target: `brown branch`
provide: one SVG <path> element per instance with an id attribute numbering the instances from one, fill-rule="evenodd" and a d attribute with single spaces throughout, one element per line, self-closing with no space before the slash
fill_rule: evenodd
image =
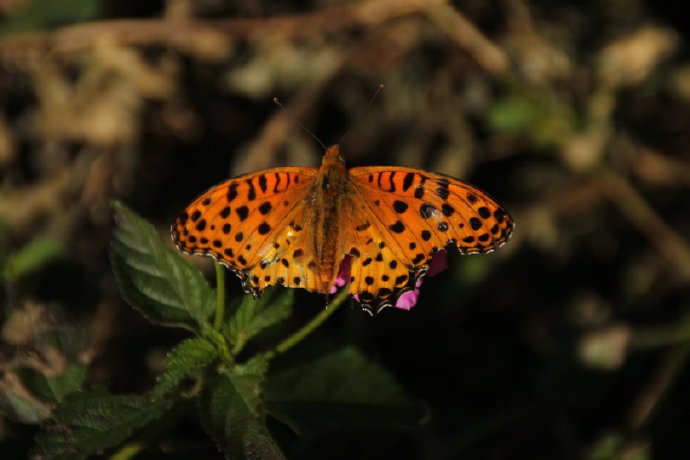
<path id="1" fill-rule="evenodd" d="M 314 12 L 269 18 L 251 19 L 205 20 L 134 19 L 102 21 L 69 26 L 55 31 L 11 37 L 0 41 L 0 59 L 4 60 L 23 57 L 28 53 L 42 52 L 71 53 L 87 50 L 103 42 L 109 42 L 121 45 L 160 45 L 186 49 L 202 42 L 219 38 L 237 40 L 283 36 L 295 39 L 319 34 L 331 34 L 346 30 L 370 27 L 398 17 L 417 13 L 435 5 L 442 4 L 446 0 L 371 0 L 360 4 L 334 7 Z"/>
<path id="2" fill-rule="evenodd" d="M 273 161 L 280 146 L 284 144 L 289 132 L 298 127 L 292 117 L 298 120 L 303 120 L 314 105 L 328 87 L 339 66 L 334 71 L 330 72 L 320 80 L 309 85 L 300 91 L 291 100 L 284 110 L 276 109 L 273 116 L 264 126 L 257 138 L 248 145 L 242 154 L 238 156 L 233 168 L 233 174 L 246 172 L 273 166 Z"/>
<path id="3" fill-rule="evenodd" d="M 441 4 L 425 10 L 430 20 L 462 48 L 485 70 L 490 73 L 496 75 L 504 73 L 509 70 L 509 60 L 503 49 L 484 36 L 478 28 L 456 9 L 446 4 Z"/>
<path id="4" fill-rule="evenodd" d="M 640 431 L 651 418 L 655 409 L 659 406 L 663 399 L 667 394 L 673 383 L 684 366 L 690 353 L 690 343 L 686 342 L 675 347 L 669 350 L 657 369 L 652 379 L 634 402 L 627 420 L 629 428 L 634 432 Z"/>
<path id="5" fill-rule="evenodd" d="M 683 280 L 690 280 L 690 250 L 686 241 L 659 216 L 655 211 L 625 179 L 611 171 L 602 175 L 597 183 L 603 195 L 609 198 L 620 210 L 647 238 L 652 245 L 676 268 L 678 276 Z"/>

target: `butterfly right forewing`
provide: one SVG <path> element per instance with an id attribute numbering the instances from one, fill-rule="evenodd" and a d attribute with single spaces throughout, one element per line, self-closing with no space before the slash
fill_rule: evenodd
<path id="1" fill-rule="evenodd" d="M 408 168 L 392 167 L 365 167 L 350 169 L 350 179 L 353 187 L 352 198 L 353 215 L 347 232 L 351 244 L 359 248 L 352 262 L 352 280 L 351 292 L 358 294 L 377 308 L 392 304 L 399 295 L 412 288 L 414 281 L 425 273 L 434 254 L 447 246 L 456 246 L 463 254 L 490 252 L 507 241 L 513 231 L 513 222 L 509 214 L 484 192 L 458 179 Z M 379 265 L 369 261 L 380 261 Z"/>

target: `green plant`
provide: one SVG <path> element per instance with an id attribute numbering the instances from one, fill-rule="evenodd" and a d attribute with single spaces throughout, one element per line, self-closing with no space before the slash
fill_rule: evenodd
<path id="1" fill-rule="evenodd" d="M 185 329 L 192 335 L 180 342 L 168 353 L 165 366 L 152 389 L 145 394 L 115 395 L 103 388 L 94 388 L 69 394 L 52 414 L 50 423 L 36 438 L 33 455 L 42 458 L 80 458 L 109 449 L 118 449 L 115 458 L 130 458 L 155 443 L 156 438 L 178 419 L 196 411 L 205 430 L 226 456 L 236 458 L 284 458 L 283 451 L 267 427 L 267 417 L 274 417 L 300 435 L 312 435 L 327 431 L 357 428 L 407 429 L 415 425 L 420 412 L 389 374 L 352 347 L 347 347 L 279 372 L 270 372 L 270 362 L 299 342 L 338 309 L 348 295 L 342 292 L 309 323 L 274 346 L 248 356 L 245 345 L 250 341 L 258 341 L 261 332 L 285 319 L 292 313 L 293 291 L 274 289 L 259 300 L 244 296 L 227 320 L 224 290 L 224 269 L 216 265 L 217 289 L 213 289 L 199 272 L 161 241 L 153 226 L 119 203 L 114 203 L 116 227 L 111 247 L 112 264 L 124 298 L 145 317 L 158 325 Z"/>

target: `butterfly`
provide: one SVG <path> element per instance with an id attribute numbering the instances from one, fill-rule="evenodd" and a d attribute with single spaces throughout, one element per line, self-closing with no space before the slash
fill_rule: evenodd
<path id="1" fill-rule="evenodd" d="M 261 170 L 234 178 L 213 187 L 194 200 L 176 219 L 171 228 L 172 239 L 179 250 L 185 253 L 211 256 L 238 275 L 245 291 L 257 297 L 267 286 L 278 285 L 327 294 L 333 292 L 344 261 L 349 265 L 349 290 L 368 312 L 377 313 L 385 307 L 394 305 L 400 296 L 412 290 L 427 271 L 434 255 L 445 248 L 454 246 L 463 254 L 488 253 L 507 242 L 515 225 L 509 214 L 484 192 L 458 179 L 411 168 L 370 166 L 347 169 L 338 144 L 326 149 L 320 168 L 288 167 Z"/>

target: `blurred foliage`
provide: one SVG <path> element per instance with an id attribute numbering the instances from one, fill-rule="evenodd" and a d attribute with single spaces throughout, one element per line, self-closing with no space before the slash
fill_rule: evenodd
<path id="1" fill-rule="evenodd" d="M 122 459 L 136 455 L 214 458 L 218 454 L 205 429 L 230 452 L 249 431 L 262 440 L 262 453 L 279 451 L 291 458 L 511 458 L 620 459 L 689 457 L 685 428 L 690 410 L 687 373 L 690 261 L 690 68 L 686 19 L 681 2 L 637 0 L 603 2 L 387 0 L 300 2 L 168 0 L 164 2 L 8 0 L 0 3 L 0 255 L 2 306 L 0 349 L 0 457 L 25 457 L 41 424 L 73 427 L 76 441 L 93 437 L 70 413 L 55 409 L 63 400 L 87 405 L 94 395 L 110 402 L 102 422 L 114 426 L 151 393 L 160 404 L 97 445 L 81 447 L 91 453 L 127 442 Z M 265 300 L 236 299 L 229 311 L 243 312 L 213 327 L 214 288 L 196 272 L 213 273 L 210 263 L 195 257 L 186 262 L 166 248 L 168 226 L 186 203 L 210 186 L 230 176 L 270 166 L 319 164 L 320 148 L 292 119 L 296 118 L 329 143 L 346 135 L 342 149 L 350 165 L 391 164 L 419 167 L 463 178 L 490 192 L 517 220 L 515 238 L 494 255 L 451 258 L 451 270 L 425 283 L 419 303 L 411 312 L 387 311 L 373 319 L 344 308 L 298 346 L 272 360 L 265 387 L 261 365 L 234 380 L 225 372 L 207 374 L 221 343 L 244 364 L 323 310 L 324 297 L 298 291 L 289 299 L 281 289 Z M 267 422 L 242 424 L 242 430 L 219 430 L 224 414 L 209 403 L 257 414 L 249 398 L 243 408 L 235 402 L 242 392 L 265 392 Z M 350 412 L 363 401 L 397 401 L 399 394 L 424 403 L 424 424 L 415 424 L 408 407 Z M 139 220 L 112 228 L 111 199 L 122 198 L 155 225 Z M 168 398 L 191 398 L 204 375 L 213 375 L 195 408 L 174 403 L 167 418 Z M 152 326 L 124 304 L 117 282 L 138 311 L 164 327 Z M 224 286 L 231 297 L 240 293 L 239 281 L 230 278 Z M 379 82 L 386 88 L 363 114 Z M 42 445 L 63 441 L 44 431 Z M 274 107 L 275 95 L 286 104 L 287 112 Z M 185 275 L 170 279 L 173 264 Z M 113 266 L 108 256 L 113 229 Z"/>
<path id="2" fill-rule="evenodd" d="M 288 338 L 271 351 L 259 353 L 238 362 L 245 343 L 289 314 L 293 296 L 291 292 L 265 296 L 257 301 L 246 296 L 234 311 L 226 325 L 222 319 L 225 303 L 222 293 L 214 306 L 212 291 L 197 270 L 189 265 L 178 252 L 164 246 L 150 225 L 119 202 L 114 202 L 115 222 L 112 256 L 123 297 L 151 322 L 170 327 L 183 327 L 197 335 L 181 342 L 167 354 L 164 367 L 153 389 L 144 394 L 114 395 L 101 387 L 77 392 L 84 378 L 84 367 L 69 366 L 59 377 L 48 380 L 43 375 L 27 376 L 34 394 L 46 395 L 57 407 L 41 407 L 9 392 L 4 399 L 5 406 L 13 409 L 20 421 L 28 424 L 51 419 L 38 435 L 30 456 L 48 459 L 84 458 L 121 446 L 114 455 L 118 457 L 132 456 L 144 449 L 152 431 L 159 436 L 171 422 L 189 412 L 190 402 L 194 402 L 201 423 L 220 451 L 231 457 L 258 459 L 279 459 L 285 456 L 266 426 L 266 413 L 274 416 L 298 433 L 347 427 L 396 430 L 413 427 L 420 414 L 419 410 L 392 378 L 376 365 L 352 348 L 331 354 L 313 364 L 286 370 L 277 376 L 268 375 L 269 362 L 299 340 Z M 339 295 L 328 307 L 334 312 L 347 295 Z M 206 320 L 215 311 L 213 326 Z M 140 433 L 139 438 L 124 444 L 132 436 Z M 208 302 L 213 309 L 205 313 L 204 307 Z M 271 388 L 269 398 L 264 393 L 264 387 Z M 184 385 L 188 380 L 194 382 L 189 389 Z M 304 332 L 291 337 L 304 337 Z"/>
<path id="3" fill-rule="evenodd" d="M 11 34 L 38 31 L 50 28 L 96 19 L 99 15 L 99 1 L 90 0 L 11 0 L 6 2 L 4 8 L 10 10 L 7 18 L 0 25 L 0 37 Z"/>

